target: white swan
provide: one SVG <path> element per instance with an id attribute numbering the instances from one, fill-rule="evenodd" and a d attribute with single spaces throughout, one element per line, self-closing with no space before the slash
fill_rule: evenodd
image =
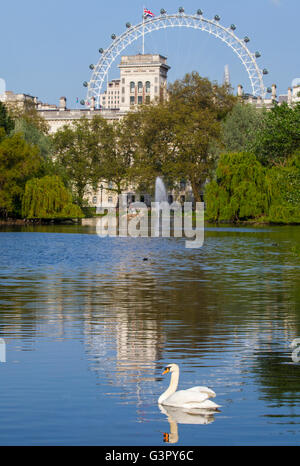
<path id="1" fill-rule="evenodd" d="M 215 392 L 207 387 L 199 386 L 184 390 L 176 391 L 179 380 L 179 366 L 173 363 L 168 365 L 164 370 L 163 375 L 170 372 L 171 374 L 171 380 L 168 389 L 159 397 L 158 402 L 159 404 L 169 406 L 185 408 L 190 410 L 194 409 L 217 410 L 220 406 L 208 399 L 216 396 Z"/>

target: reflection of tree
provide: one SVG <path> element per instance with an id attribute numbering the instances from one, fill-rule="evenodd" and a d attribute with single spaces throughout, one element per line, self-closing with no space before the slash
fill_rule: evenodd
<path id="1" fill-rule="evenodd" d="M 263 397 L 271 402 L 275 407 L 280 407 L 283 403 L 291 407 L 295 406 L 299 406 L 300 396 L 300 392 L 299 388 L 300 384 L 300 363 L 294 363 L 291 358 L 291 354 L 277 353 L 279 352 L 261 352 L 257 357 L 253 368 L 255 377 L 260 384 Z"/>
<path id="2" fill-rule="evenodd" d="M 3 277 L 1 273 L 0 278 L 0 337 L 3 336 L 7 340 L 11 338 L 19 338 L 21 341 L 21 350 L 30 350 L 33 345 L 33 335 L 37 334 L 36 310 L 30 306 L 24 306 L 24 297 L 26 297 L 26 304 L 35 301 L 36 295 L 35 289 L 31 284 L 27 286 L 27 277 L 25 276 L 13 277 Z"/>

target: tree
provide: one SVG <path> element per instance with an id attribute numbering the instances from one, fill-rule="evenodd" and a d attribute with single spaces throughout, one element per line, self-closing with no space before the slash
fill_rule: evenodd
<path id="1" fill-rule="evenodd" d="M 96 188 L 100 179 L 102 174 L 101 165 L 101 141 L 102 129 L 108 124 L 100 117 L 95 117 L 90 121 L 84 118 L 77 121 L 73 122 L 72 126 L 66 126 L 55 133 L 53 137 L 53 147 L 55 162 L 59 170 L 65 173 L 66 178 L 73 193 L 75 202 L 82 208 L 85 204 L 85 197 L 91 187 Z"/>
<path id="2" fill-rule="evenodd" d="M 148 190 L 153 186 L 156 176 L 160 175 L 171 184 L 174 176 L 172 163 L 176 149 L 176 143 L 174 140 L 174 128 L 176 124 L 176 117 L 170 110 L 166 103 L 161 103 L 156 105 L 148 105 L 141 108 L 136 112 L 131 112 L 127 117 L 131 122 L 133 129 L 131 133 L 134 137 L 133 141 L 129 141 L 133 150 L 132 157 L 133 163 L 131 172 L 133 178 L 139 189 Z"/>
<path id="3" fill-rule="evenodd" d="M 4 104 L 1 101 L 0 103 L 0 129 L 3 128 L 6 135 L 7 135 L 11 132 L 14 127 L 14 122 L 12 118 L 9 115 Z"/>
<path id="4" fill-rule="evenodd" d="M 26 184 L 25 191 L 22 202 L 22 215 L 27 218 L 50 219 L 54 219 L 79 218 L 83 217 L 81 209 L 72 203 L 72 195 L 65 187 L 62 180 L 57 176 L 46 176 L 40 179 L 34 178 L 29 180 Z"/>
<path id="5" fill-rule="evenodd" d="M 37 147 L 26 143 L 19 133 L 12 136 L 4 138 L 0 144 L 0 216 L 8 217 L 10 215 L 21 215 L 21 207 L 22 197 L 24 192 L 26 181 L 37 174 L 40 168 L 42 161 Z"/>
<path id="6" fill-rule="evenodd" d="M 212 221 L 228 221 L 232 222 L 251 219 L 267 214 L 269 205 L 269 199 L 264 168 L 252 153 L 226 153 L 221 155 L 216 171 L 215 178 L 206 186 L 205 195 L 207 208 L 206 213 L 207 220 Z"/>
<path id="7" fill-rule="evenodd" d="M 239 103 L 234 106 L 232 110 L 225 119 L 222 125 L 222 138 L 225 150 L 228 152 L 239 152 L 248 151 L 254 143 L 257 133 L 264 125 L 264 119 L 266 116 L 266 109 L 258 109 L 251 104 Z"/>
<path id="8" fill-rule="evenodd" d="M 200 202 L 202 189 L 206 180 L 210 175 L 215 165 L 217 153 L 216 149 L 221 140 L 221 122 L 232 108 L 237 100 L 230 93 L 228 86 L 219 86 L 193 72 L 170 86 L 168 102 L 143 107 L 137 114 L 136 118 L 140 120 L 140 129 L 137 137 L 139 141 L 137 153 L 135 157 L 135 170 L 147 178 L 161 175 L 172 183 L 183 179 L 191 184 L 195 200 Z"/>
<path id="9" fill-rule="evenodd" d="M 39 125 L 36 126 L 30 119 L 21 117 L 16 120 L 14 129 L 12 132 L 12 134 L 20 133 L 28 144 L 32 144 L 39 148 L 41 156 L 45 161 L 51 153 L 51 138 L 40 129 Z"/>
<path id="10" fill-rule="evenodd" d="M 108 189 L 117 192 L 119 195 L 128 185 L 132 161 L 132 156 L 134 144 L 133 137 L 133 132 L 132 119 L 125 116 L 125 119 L 118 122 L 109 123 L 105 120 L 99 121 L 98 134 L 99 138 L 98 147 L 100 162 L 98 166 L 97 175 L 98 181 L 103 180 L 111 182 L 112 184 Z"/>
<path id="11" fill-rule="evenodd" d="M 263 126 L 260 128 L 254 141 L 250 148 L 256 155 L 259 160 L 265 165 L 284 165 L 286 162 L 288 157 L 292 155 L 296 150 L 300 148 L 300 104 L 290 107 L 285 102 L 281 105 L 275 105 L 266 115 Z"/>
<path id="12" fill-rule="evenodd" d="M 286 166 L 274 166 L 268 169 L 266 175 L 266 179 L 270 200 L 270 206 L 268 214 L 268 220 L 273 223 L 300 223 L 300 151 L 298 151 L 286 160 Z"/>
<path id="13" fill-rule="evenodd" d="M 21 119 L 31 126 L 35 127 L 40 133 L 47 135 L 49 131 L 49 126 L 45 119 L 39 114 L 37 110 L 34 102 L 26 102 L 26 105 L 21 109 L 16 107 L 10 110 L 10 116 L 14 119 L 12 120 L 17 120 Z"/>

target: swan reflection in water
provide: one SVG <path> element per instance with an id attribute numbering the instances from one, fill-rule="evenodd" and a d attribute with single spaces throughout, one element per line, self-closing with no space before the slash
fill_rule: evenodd
<path id="1" fill-rule="evenodd" d="M 209 424 L 215 421 L 214 414 L 220 411 L 215 411 L 204 409 L 186 410 L 188 409 L 175 407 L 158 405 L 160 410 L 164 415 L 166 415 L 169 423 L 170 433 L 164 433 L 163 438 L 164 442 L 173 444 L 178 442 L 179 438 L 178 429 L 178 424 L 193 424 L 204 425 Z"/>
<path id="2" fill-rule="evenodd" d="M 214 414 L 219 411 L 220 406 L 209 399 L 215 398 L 217 394 L 211 389 L 204 386 L 198 386 L 183 390 L 177 391 L 179 380 L 179 365 L 172 363 L 165 368 L 163 375 L 170 373 L 171 377 L 170 384 L 166 391 L 159 397 L 158 404 L 161 412 L 167 416 L 170 426 L 170 434 L 164 433 L 164 441 L 168 443 L 176 443 L 178 440 L 178 424 L 208 424 L 214 422 Z"/>

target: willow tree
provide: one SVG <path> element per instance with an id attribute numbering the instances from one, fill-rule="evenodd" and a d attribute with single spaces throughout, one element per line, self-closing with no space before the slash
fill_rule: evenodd
<path id="1" fill-rule="evenodd" d="M 300 223 L 300 151 L 298 151 L 287 159 L 285 166 L 274 166 L 267 170 L 266 179 L 267 184 L 270 197 L 270 206 L 268 214 L 268 220 L 273 223 L 283 223 L 287 224 L 292 223 Z"/>
<path id="2" fill-rule="evenodd" d="M 73 204 L 71 193 L 67 190 L 59 176 L 46 176 L 40 179 L 36 178 L 27 181 L 22 203 L 22 213 L 23 217 L 33 219 L 54 219 L 79 218 L 83 217 L 82 211 L 77 205 Z"/>
<path id="3" fill-rule="evenodd" d="M 266 171 L 253 154 L 247 153 L 226 153 L 221 155 L 216 171 L 214 180 L 207 184 L 205 191 L 205 196 L 207 208 L 206 213 L 207 220 L 212 221 L 225 221 L 234 222 L 244 220 L 254 219 L 258 217 L 267 215 L 270 201 L 270 195 L 266 181 Z"/>

